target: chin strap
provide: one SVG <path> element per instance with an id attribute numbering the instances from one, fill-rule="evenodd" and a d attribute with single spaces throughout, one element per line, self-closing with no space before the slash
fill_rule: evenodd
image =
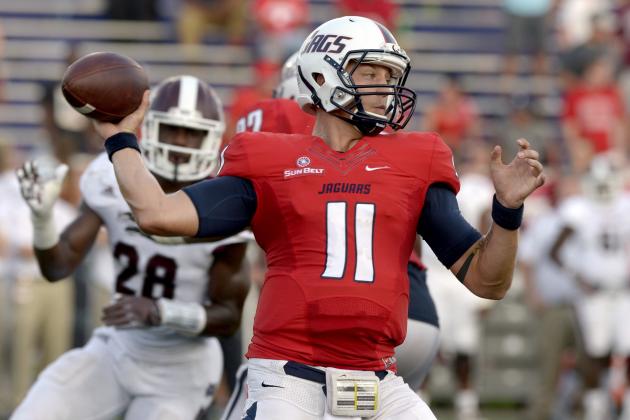
<path id="1" fill-rule="evenodd" d="M 350 118 L 334 114 L 331 114 L 336 117 L 353 125 L 365 136 L 375 136 L 379 134 L 384 130 L 386 125 L 383 123 L 379 123 L 372 120 L 367 120 L 362 118 L 358 116 L 353 116 Z"/>

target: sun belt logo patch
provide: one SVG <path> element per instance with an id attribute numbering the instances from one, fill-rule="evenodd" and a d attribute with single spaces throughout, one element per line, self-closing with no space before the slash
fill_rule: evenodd
<path id="1" fill-rule="evenodd" d="M 310 162 L 310 158 L 305 156 L 302 156 L 297 159 L 296 163 L 298 167 L 303 168 L 309 165 L 311 161 Z"/>
<path id="2" fill-rule="evenodd" d="M 313 168 L 309 167 L 311 161 L 309 157 L 305 156 L 301 156 L 297 158 L 296 163 L 297 168 L 291 169 L 286 169 L 283 174 L 285 179 L 297 176 L 310 175 L 321 175 L 325 172 L 323 168 Z"/>

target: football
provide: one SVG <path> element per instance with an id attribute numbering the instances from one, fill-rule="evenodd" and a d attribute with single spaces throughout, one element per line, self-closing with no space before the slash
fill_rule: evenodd
<path id="1" fill-rule="evenodd" d="M 112 122 L 117 122 L 134 111 L 141 104 L 143 92 L 149 88 L 148 78 L 143 68 L 134 60 L 126 56 L 109 52 L 97 52 L 83 56 L 68 67 L 62 79 L 62 91 L 65 98 L 72 107 L 85 116 L 101 121 Z"/>

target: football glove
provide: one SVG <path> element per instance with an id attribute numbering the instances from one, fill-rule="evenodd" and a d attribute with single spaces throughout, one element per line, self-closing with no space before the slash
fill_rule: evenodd
<path id="1" fill-rule="evenodd" d="M 51 161 L 41 160 L 37 161 L 28 161 L 16 172 L 20 187 L 21 193 L 31 211 L 31 218 L 33 225 L 33 244 L 36 249 L 49 249 L 56 245 L 59 240 L 59 235 L 53 222 L 53 207 L 59 196 L 63 182 L 68 171 L 68 166 L 64 164 L 57 165 Z"/>
<path id="2" fill-rule="evenodd" d="M 21 193 L 26 202 L 30 208 L 34 218 L 48 218 L 52 216 L 52 209 L 59 196 L 63 182 L 68 171 L 68 165 L 62 164 L 54 167 L 50 164 L 42 160 L 32 160 L 26 162 L 17 172 Z"/>

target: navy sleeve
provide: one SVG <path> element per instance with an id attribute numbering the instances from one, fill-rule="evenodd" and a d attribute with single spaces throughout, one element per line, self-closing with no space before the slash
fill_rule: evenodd
<path id="1" fill-rule="evenodd" d="M 448 186 L 441 184 L 435 184 L 430 186 L 427 192 L 424 205 L 417 228 L 417 232 L 426 241 L 443 265 L 449 268 L 477 241 L 481 238 L 481 234 L 464 219 L 459 209 L 455 194 Z"/>
<path id="2" fill-rule="evenodd" d="M 256 210 L 257 202 L 255 190 L 251 182 L 242 178 L 230 176 L 224 176 L 190 185 L 182 190 L 189 196 L 197 211 L 199 219 L 199 226 L 196 237 L 222 237 L 231 236 L 241 231 L 249 226 Z"/>

